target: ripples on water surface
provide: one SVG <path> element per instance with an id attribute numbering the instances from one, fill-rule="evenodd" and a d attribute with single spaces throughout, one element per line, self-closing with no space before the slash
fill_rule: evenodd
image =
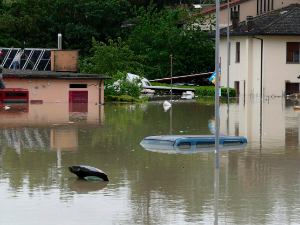
<path id="1" fill-rule="evenodd" d="M 200 224 L 211 224 L 215 222 L 214 209 L 214 152 L 186 154 L 170 154 L 147 151 L 140 146 L 140 142 L 147 136 L 165 134 L 182 134 L 212 134 L 214 130 L 214 108 L 213 101 L 176 101 L 171 109 L 164 109 L 161 101 L 144 104 L 110 104 L 99 106 L 92 104 L 70 108 L 68 104 L 16 105 L 7 110 L 1 104 L 0 121 L 0 178 L 1 224 Z M 294 101 L 278 98 L 265 101 L 261 112 L 259 99 L 233 99 L 227 116 L 227 104 L 221 104 L 220 133 L 247 137 L 248 145 L 245 150 L 220 151 L 218 222 L 224 224 L 297 224 L 300 220 L 298 195 L 300 194 L 299 131 L 300 112 L 293 110 Z M 100 168 L 108 174 L 110 182 L 90 182 L 78 179 L 68 171 L 68 167 L 75 165 L 88 165 Z"/>

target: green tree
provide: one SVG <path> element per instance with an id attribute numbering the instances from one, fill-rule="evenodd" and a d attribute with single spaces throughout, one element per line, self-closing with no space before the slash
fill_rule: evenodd
<path id="1" fill-rule="evenodd" d="M 10 37 L 10 35 L 11 31 L 7 29 L 2 26 L 2 28 L 0 25 L 0 46 L 3 47 L 20 46 L 21 46 L 20 42 L 18 40 L 14 40 L 16 39 Z"/>
<path id="2" fill-rule="evenodd" d="M 106 42 L 110 39 L 114 40 L 123 35 L 123 29 L 121 26 L 123 22 L 127 19 L 126 11 L 128 11 L 129 3 L 125 0 L 57 0 L 53 15 L 53 19 L 56 24 L 56 30 L 63 35 L 63 48 L 70 49 L 80 49 L 82 55 L 87 55 L 92 46 L 92 37 L 101 42 Z"/>
<path id="3" fill-rule="evenodd" d="M 53 42 L 51 43 L 51 28 L 54 24 L 50 22 L 49 15 L 52 11 L 53 5 L 51 0 L 15 0 L 10 3 L 6 3 L 4 8 L 4 3 L 2 3 L 3 12 L 0 18 L 2 22 L 2 27 L 9 32 L 11 38 L 19 41 L 19 45 L 13 47 L 53 47 Z M 12 47 L 7 45 L 4 47 Z"/>
<path id="4" fill-rule="evenodd" d="M 133 73 L 141 75 L 143 74 L 143 63 L 144 57 L 140 56 L 136 56 L 133 51 L 130 50 L 128 45 L 119 38 L 114 44 L 113 40 L 109 40 L 109 44 L 107 46 L 105 43 L 96 41 L 93 37 L 93 47 L 91 50 L 91 56 L 79 61 L 81 62 L 79 64 L 80 71 L 85 73 L 100 74 L 104 74 L 111 77 L 112 79 L 105 81 L 105 95 L 113 95 L 117 96 L 124 95 L 128 95 L 135 98 L 138 98 L 141 90 L 140 79 L 135 80 L 130 83 L 127 79 L 127 73 Z"/>
<path id="5" fill-rule="evenodd" d="M 109 95 L 119 96 L 124 95 L 128 95 L 135 98 L 139 98 L 140 94 L 140 92 L 142 89 L 141 83 L 141 79 L 134 79 L 133 81 L 129 81 L 127 78 L 127 73 L 125 72 L 120 72 L 118 71 L 112 78 L 111 80 L 107 80 L 105 83 L 105 87 L 104 91 L 106 96 Z"/>
<path id="6" fill-rule="evenodd" d="M 155 8 L 159 10 L 165 9 L 168 8 L 172 8 L 182 5 L 180 6 L 185 6 L 186 4 L 189 8 L 195 1 L 196 0 L 128 0 L 128 1 L 133 9 L 133 7 L 139 8 L 142 7 L 146 8 L 152 4 L 153 3 L 155 4 Z M 199 4 L 199 0 L 197 3 Z"/>
<path id="7" fill-rule="evenodd" d="M 140 56 L 136 56 L 132 50 L 130 50 L 128 45 L 119 38 L 114 44 L 113 40 L 109 40 L 109 44 L 107 46 L 105 43 L 96 41 L 93 37 L 93 47 L 91 50 L 91 57 L 87 57 L 83 60 L 81 60 L 79 65 L 80 71 L 85 73 L 102 74 L 112 77 L 117 74 L 118 71 L 124 72 L 128 73 L 128 72 L 137 74 L 142 75 L 143 73 L 143 65 L 142 63 L 145 57 Z"/>
<path id="8" fill-rule="evenodd" d="M 55 48 L 57 45 L 57 34 L 62 32 L 63 38 L 63 49 L 79 49 L 81 55 L 87 55 L 92 47 L 92 37 L 99 41 L 106 42 L 110 39 L 114 40 L 127 33 L 123 33 L 122 23 L 127 19 L 126 13 L 129 7 L 127 0 L 69 0 L 15 0 L 4 3 L 0 0 L 0 11 L 3 13 L 0 15 L 1 25 L 4 29 L 9 31 L 10 37 L 20 42 L 22 46 L 13 46 L 16 47 L 26 47 Z"/>
<path id="9" fill-rule="evenodd" d="M 193 74 L 203 72 L 212 71 L 214 66 L 214 42 L 204 36 L 207 34 L 199 28 L 201 27 L 193 25 L 196 23 L 199 24 L 203 24 L 205 19 L 201 14 L 197 13 L 190 17 L 188 11 L 177 9 L 172 11 L 168 10 L 162 10 L 158 12 L 152 4 L 146 9 L 142 7 L 139 9 L 134 11 L 135 18 L 132 20 L 136 25 L 135 29 L 131 33 L 127 42 L 132 50 L 137 54 L 146 56 L 145 65 L 145 76 L 149 79 L 161 78 L 170 76 L 170 55 L 173 55 L 173 75 L 180 75 Z"/>

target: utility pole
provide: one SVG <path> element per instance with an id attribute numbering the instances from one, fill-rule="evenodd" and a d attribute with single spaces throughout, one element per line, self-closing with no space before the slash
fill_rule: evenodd
<path id="1" fill-rule="evenodd" d="M 216 0 L 216 19 L 215 46 L 215 69 L 216 73 L 215 92 L 215 145 L 216 149 L 215 154 L 215 168 L 218 169 L 219 167 L 219 46 L 220 38 L 219 19 L 219 15 L 220 5 L 219 0 Z"/>

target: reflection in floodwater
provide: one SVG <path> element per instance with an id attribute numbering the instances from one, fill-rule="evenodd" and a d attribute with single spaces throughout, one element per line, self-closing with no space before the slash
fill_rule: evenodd
<path id="1" fill-rule="evenodd" d="M 1 140 L 14 149 L 19 155 L 22 149 L 41 150 L 72 149 L 76 149 L 78 145 L 78 129 L 75 127 L 83 122 L 92 125 L 98 122 L 103 122 L 103 109 L 99 110 L 99 106 L 90 106 L 90 112 L 88 112 L 88 104 L 75 103 L 71 104 L 51 104 L 37 105 L 17 104 L 10 104 L 9 109 L 4 110 L 5 105 L 0 105 L 0 125 L 0 136 Z"/>
<path id="2" fill-rule="evenodd" d="M 50 147 L 50 132 L 44 128 L 39 128 L 17 127 L 0 127 L 0 138 L 2 142 L 6 142 L 8 147 L 9 146 L 15 148 L 16 151 L 19 155 L 21 151 L 21 148 L 45 150 Z"/>
<path id="3" fill-rule="evenodd" d="M 220 133 L 233 136 L 237 135 L 247 137 L 248 143 L 243 150 L 220 151 L 220 165 L 219 174 L 215 174 L 214 165 L 214 150 L 194 154 L 160 154 L 146 150 L 139 143 L 147 136 L 167 134 L 180 135 L 205 135 L 214 133 L 210 126 L 214 118 L 214 101 L 207 99 L 189 101 L 175 101 L 166 113 L 162 107 L 163 101 L 143 104 L 115 104 L 109 103 L 105 106 L 93 105 L 73 107 L 71 111 L 69 104 L 58 104 L 28 105 L 23 109 L 10 111 L 2 108 L 0 112 L 0 178 L 1 224 L 33 224 L 45 222 L 51 224 L 96 224 L 100 222 L 104 224 L 211 224 L 215 223 L 224 224 L 296 224 L 300 221 L 298 196 L 300 195 L 300 170 L 299 135 L 300 112 L 294 110 L 294 101 L 277 98 L 264 100 L 260 105 L 260 99 L 232 100 L 227 110 L 227 105 L 221 102 L 220 123 Z M 75 179 L 67 168 L 73 165 L 88 165 L 103 169 L 109 176 L 111 182 L 94 182 Z M 188 149 L 172 149 L 174 153 Z"/>
<path id="4" fill-rule="evenodd" d="M 93 192 L 100 191 L 107 187 L 108 183 L 109 182 L 91 182 L 84 179 L 77 178 L 74 182 L 69 185 L 69 188 L 73 191 L 74 191 L 79 194 L 86 194 L 90 192 Z"/>

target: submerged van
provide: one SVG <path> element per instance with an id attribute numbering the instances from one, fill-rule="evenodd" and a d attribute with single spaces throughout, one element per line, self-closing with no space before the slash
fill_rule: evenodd
<path id="1" fill-rule="evenodd" d="M 173 153 L 191 153 L 211 151 L 215 151 L 215 135 L 164 135 L 160 136 L 151 136 L 147 137 L 139 144 L 147 150 L 156 152 Z M 219 150 L 235 150 L 242 149 L 246 148 L 247 144 L 247 139 L 244 137 L 229 136 L 225 135 L 219 135 Z"/>

